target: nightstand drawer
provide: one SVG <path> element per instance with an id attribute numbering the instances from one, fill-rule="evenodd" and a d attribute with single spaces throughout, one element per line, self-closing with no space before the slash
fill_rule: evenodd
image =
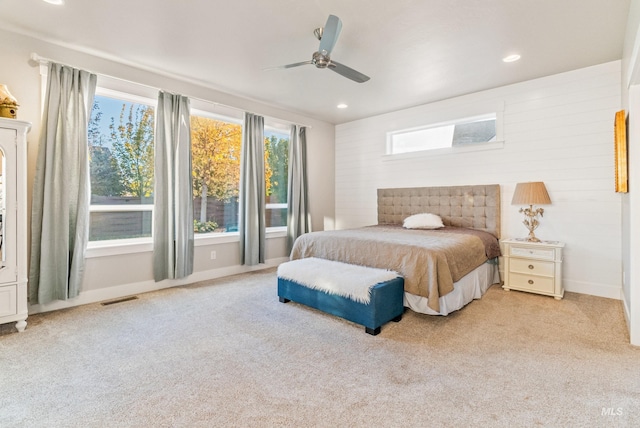
<path id="1" fill-rule="evenodd" d="M 547 248 L 540 248 L 520 247 L 511 245 L 510 248 L 510 255 L 524 257 L 541 259 L 546 260 L 554 260 L 555 256 L 555 250 Z"/>
<path id="2" fill-rule="evenodd" d="M 513 273 L 509 273 L 509 285 L 514 288 L 527 290 L 537 292 L 550 293 L 554 293 L 554 279 L 549 277 L 543 277 Z"/>
<path id="3" fill-rule="evenodd" d="M 527 275 L 535 275 L 553 277 L 555 264 L 553 262 L 549 262 L 536 260 L 519 259 L 513 258 L 510 263 L 510 272 L 520 273 Z"/>

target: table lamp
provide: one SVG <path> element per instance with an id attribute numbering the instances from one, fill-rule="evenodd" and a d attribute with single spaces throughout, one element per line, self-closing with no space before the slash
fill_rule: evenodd
<path id="1" fill-rule="evenodd" d="M 551 204 L 550 198 L 543 182 L 526 182 L 524 183 L 518 183 L 515 190 L 512 201 L 512 205 L 529 205 L 529 208 L 520 208 L 519 212 L 524 213 L 525 217 L 523 223 L 529 231 L 529 236 L 525 239 L 530 242 L 541 242 L 535 235 L 534 231 L 539 225 L 538 216 L 542 217 L 544 212 L 544 208 L 538 208 L 534 210 L 533 205 L 540 205 Z"/>

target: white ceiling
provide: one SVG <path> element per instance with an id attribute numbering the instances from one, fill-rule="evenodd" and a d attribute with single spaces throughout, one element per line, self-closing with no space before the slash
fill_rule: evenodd
<path id="1" fill-rule="evenodd" d="M 116 0 L 104 1 L 66 0 L 65 6 L 54 6 L 39 0 L 0 0 L 0 28 L 32 36 L 107 58 L 120 58 L 122 62 L 155 69 L 229 93 L 268 103 L 333 123 L 341 123 L 386 112 L 610 61 L 621 58 L 630 0 L 230 0 L 226 1 L 206 0 L 165 1 L 151 0 Z M 319 46 L 312 30 L 323 25 L 330 13 L 341 17 L 343 28 L 331 58 L 372 77 L 369 82 L 357 84 L 327 69 L 318 69 L 311 65 L 296 68 L 265 71 L 268 67 L 309 60 Z M 517 51 L 523 58 L 516 63 L 502 63 L 501 58 Z M 343 110 L 336 109 L 339 102 L 350 106 Z"/>

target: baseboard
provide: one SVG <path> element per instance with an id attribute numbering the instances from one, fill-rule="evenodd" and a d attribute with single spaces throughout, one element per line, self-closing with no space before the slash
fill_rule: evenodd
<path id="1" fill-rule="evenodd" d="M 172 287 L 185 285 L 243 273 L 275 267 L 284 262 L 288 261 L 289 257 L 282 257 L 267 260 L 264 264 L 253 266 L 238 265 L 197 272 L 184 279 L 176 280 L 166 280 L 159 282 L 151 280 L 121 285 L 82 292 L 76 298 L 64 301 L 59 300 L 49 303 L 29 306 L 29 314 L 43 313 L 77 306 L 111 300 Z M 629 315 L 621 287 L 608 284 L 591 283 L 578 281 L 564 280 L 565 291 L 597 296 L 619 300 L 623 300 L 625 311 L 625 316 L 629 325 Z"/>
<path id="2" fill-rule="evenodd" d="M 151 280 L 121 285 L 82 292 L 75 298 L 64 301 L 60 300 L 45 304 L 31 305 L 29 308 L 29 314 L 33 314 L 53 311 L 88 304 L 117 299 L 129 296 L 173 287 L 186 285 L 228 276 L 276 267 L 280 264 L 289 260 L 288 256 L 268 260 L 263 264 L 252 266 L 238 265 L 197 272 L 184 279 L 176 280 L 165 280 L 158 282 Z"/>
<path id="3" fill-rule="evenodd" d="M 565 291 L 578 293 L 619 300 L 623 300 L 623 292 L 622 287 L 610 284 L 594 283 L 563 279 L 563 284 Z M 504 275 L 502 262 L 501 261 L 499 273 L 503 284 Z"/>
<path id="4" fill-rule="evenodd" d="M 631 326 L 631 320 L 629 308 L 629 305 L 624 294 L 624 292 L 621 293 L 621 298 L 623 306 L 623 310 L 625 318 L 626 325 L 629 332 L 630 334 Z"/>
<path id="5" fill-rule="evenodd" d="M 597 283 L 593 283 L 581 281 L 568 280 L 564 279 L 563 283 L 565 291 L 578 293 L 591 295 L 619 300 L 621 300 L 623 296 L 622 287 L 619 285 Z"/>

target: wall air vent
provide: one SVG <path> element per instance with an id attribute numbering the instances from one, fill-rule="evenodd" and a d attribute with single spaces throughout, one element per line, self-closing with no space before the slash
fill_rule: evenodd
<path id="1" fill-rule="evenodd" d="M 103 302 L 100 304 L 103 306 L 105 306 L 120 303 L 133 300 L 137 300 L 139 298 L 136 296 L 129 296 L 131 297 L 127 297 L 119 299 Z"/>

